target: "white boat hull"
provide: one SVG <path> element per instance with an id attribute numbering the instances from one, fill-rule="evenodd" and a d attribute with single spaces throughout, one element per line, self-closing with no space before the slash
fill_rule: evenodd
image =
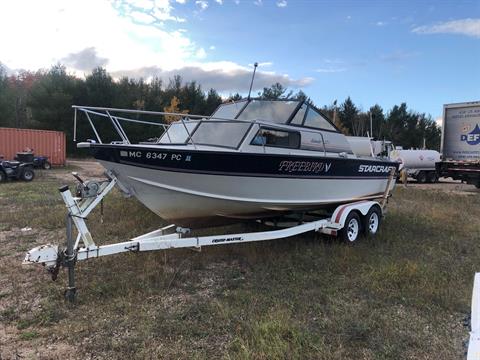
<path id="1" fill-rule="evenodd" d="M 377 198 L 383 194 L 387 185 L 388 178 L 311 178 L 303 178 L 217 175 L 159 170 L 105 161 L 100 161 L 105 168 L 114 172 L 123 186 L 127 188 L 139 201 L 152 211 L 167 221 L 183 226 L 196 227 L 209 224 L 225 222 L 232 219 L 243 219 L 275 216 L 290 212 L 312 210 L 361 199 Z"/>

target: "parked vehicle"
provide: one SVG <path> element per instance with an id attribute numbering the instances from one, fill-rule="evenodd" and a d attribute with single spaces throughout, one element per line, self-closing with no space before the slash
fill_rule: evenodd
<path id="1" fill-rule="evenodd" d="M 34 179 L 35 175 L 32 163 L 24 163 L 17 161 L 12 161 L 0 160 L 0 182 L 3 182 L 9 179 L 18 180 L 31 181 Z"/>
<path id="2" fill-rule="evenodd" d="M 436 163 L 436 168 L 439 176 L 450 177 L 456 180 L 461 180 L 480 188 L 480 101 L 476 101 L 444 105 L 441 148 L 442 160 Z"/>
<path id="3" fill-rule="evenodd" d="M 51 163 L 47 160 L 50 159 L 46 156 L 35 156 L 34 153 L 33 149 L 29 149 L 27 150 L 22 152 L 18 152 L 15 157 L 15 160 L 22 162 L 25 162 L 32 163 L 35 168 L 39 168 L 46 169 L 46 170 L 51 169 Z"/>
<path id="4" fill-rule="evenodd" d="M 51 164 L 48 159 L 50 159 L 46 156 L 34 156 L 33 161 L 34 167 L 37 168 L 41 168 L 47 170 L 51 169 Z"/>
<path id="5" fill-rule="evenodd" d="M 434 150 L 402 150 L 397 149 L 390 152 L 390 159 L 399 162 L 402 170 L 404 167 L 407 172 L 408 176 L 412 177 L 420 183 L 434 183 L 438 181 L 438 175 L 435 166 L 436 163 L 440 161 L 440 153 Z"/>

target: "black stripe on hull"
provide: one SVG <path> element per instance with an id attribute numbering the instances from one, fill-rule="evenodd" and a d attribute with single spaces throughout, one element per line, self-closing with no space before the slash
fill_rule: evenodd
<path id="1" fill-rule="evenodd" d="M 395 162 L 373 159 L 356 159 L 337 157 L 319 157 L 299 155 L 208 151 L 175 149 L 158 147 L 151 148 L 122 145 L 92 144 L 91 148 L 96 159 L 104 161 L 165 171 L 232 176 L 269 177 L 312 179 L 381 179 L 387 178 L 392 167 L 398 169 L 399 164 Z"/>

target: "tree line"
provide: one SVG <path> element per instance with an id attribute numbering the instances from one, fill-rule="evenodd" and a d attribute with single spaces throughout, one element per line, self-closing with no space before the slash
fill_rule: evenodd
<path id="1" fill-rule="evenodd" d="M 83 79 L 68 73 L 63 65 L 56 65 L 47 70 L 33 72 L 25 71 L 9 76 L 0 63 L 0 127 L 28 128 L 63 131 L 67 137 L 67 152 L 74 152 L 73 136 L 72 105 L 76 104 L 92 106 L 198 114 L 209 115 L 224 101 L 239 100 L 243 97 L 238 93 L 231 95 L 224 100 L 214 88 L 206 91 L 195 81 L 185 82 L 177 75 L 165 82 L 161 79 L 155 77 L 148 81 L 124 77 L 115 81 L 104 68 L 96 68 Z M 420 148 L 425 144 L 427 148 L 438 149 L 440 142 L 440 130 L 430 116 L 407 108 L 405 103 L 395 106 L 386 112 L 377 104 L 364 111 L 355 105 L 349 96 L 342 104 L 332 104 L 317 108 L 333 121 L 341 131 L 348 135 L 365 136 L 370 135 L 377 138 L 389 140 L 406 148 Z M 273 100 L 281 99 L 304 100 L 315 106 L 310 98 L 302 91 L 295 93 L 277 83 L 258 92 L 258 97 Z M 79 123 L 79 133 L 94 136 L 84 120 Z M 136 137 L 145 139 L 151 129 L 136 130 Z M 164 117 L 161 121 L 168 122 L 175 119 Z M 370 118 L 374 129 L 370 134 Z M 104 123 L 99 130 L 107 131 Z"/>

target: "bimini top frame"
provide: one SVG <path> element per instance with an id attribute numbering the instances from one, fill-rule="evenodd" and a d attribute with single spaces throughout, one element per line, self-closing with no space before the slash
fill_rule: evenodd
<path id="1" fill-rule="evenodd" d="M 326 157 L 327 151 L 324 136 L 322 132 L 326 130 L 308 128 L 308 127 L 291 126 L 287 124 L 274 123 L 257 119 L 249 120 L 244 120 L 213 116 L 207 116 L 168 112 L 161 112 L 138 110 L 113 108 L 80 106 L 72 105 L 75 111 L 74 116 L 74 141 L 77 142 L 77 130 L 78 112 L 84 113 L 96 137 L 96 143 L 103 144 L 102 139 L 92 119 L 92 115 L 101 117 L 111 122 L 114 129 L 120 138 L 120 142 L 112 142 L 129 145 L 132 144 L 121 123 L 123 122 L 157 126 L 163 129 L 163 134 L 168 134 L 168 128 L 172 125 L 159 122 L 133 119 L 117 115 L 119 113 L 156 116 L 169 116 L 178 117 L 187 135 L 186 140 L 183 144 L 190 144 L 196 149 L 198 145 L 205 145 L 217 147 L 226 147 L 213 144 L 196 144 L 193 138 L 195 131 L 205 122 L 226 123 L 235 123 L 256 124 L 258 128 L 265 127 L 271 129 L 275 129 L 291 131 L 299 131 L 307 133 L 313 133 L 319 136 L 323 145 L 322 151 Z M 176 143 L 160 142 L 163 138 L 159 137 L 155 144 L 162 145 L 179 145 Z M 246 131 L 240 143 L 234 148 L 238 149 L 245 140 L 250 127 Z M 198 124 L 192 129 L 187 126 L 192 119 Z"/>

